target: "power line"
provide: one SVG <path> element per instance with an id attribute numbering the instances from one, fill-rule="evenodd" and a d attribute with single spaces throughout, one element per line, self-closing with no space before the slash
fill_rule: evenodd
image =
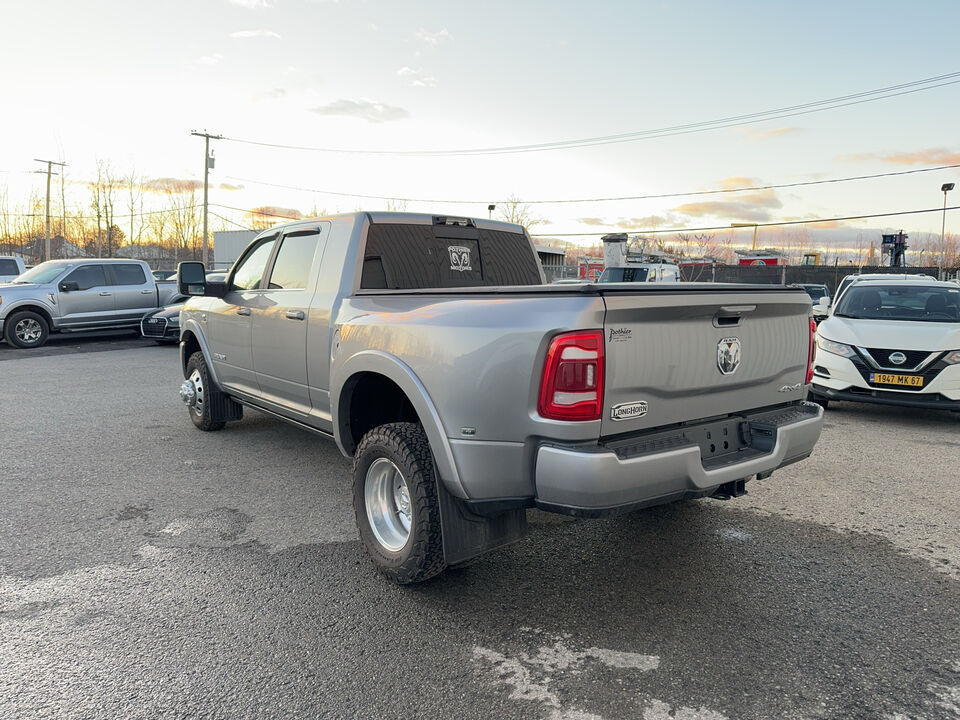
<path id="1" fill-rule="evenodd" d="M 910 170 L 787 183 L 692 191 L 629 196 L 619 196 L 592 198 L 524 200 L 511 199 L 499 200 L 467 200 L 411 198 L 371 195 L 333 191 L 274 183 L 227 175 L 228 179 L 277 188 L 343 197 L 404 202 L 458 204 L 505 204 L 515 202 L 526 205 L 547 204 L 565 204 L 657 199 L 735 193 L 838 183 L 888 177 L 900 176 L 960 168 L 960 164 L 951 164 Z"/>
<path id="2" fill-rule="evenodd" d="M 137 217 L 170 213 L 199 208 L 203 207 L 202 203 L 188 206 L 129 214 L 113 215 L 113 219 L 127 219 L 133 217 Z M 35 213 L 4 213 L 11 217 L 45 217 L 45 214 Z M 68 215 L 67 219 L 96 220 L 98 216 Z"/>
<path id="3" fill-rule="evenodd" d="M 803 220 L 744 224 L 749 227 L 770 227 L 802 225 L 887 217 L 911 215 L 958 210 L 960 206 L 941 208 L 903 211 L 828 218 L 818 218 Z M 671 233 L 728 230 L 735 229 L 729 224 L 716 226 L 685 228 L 637 230 L 626 230 L 619 228 L 597 232 L 573 233 L 549 233 L 531 234 L 531 237 L 593 237 L 616 233 L 628 232 L 632 234 L 650 235 Z"/>
<path id="4" fill-rule="evenodd" d="M 763 121 L 787 118 L 891 98 L 960 83 L 960 71 L 866 91 L 763 111 L 659 128 L 609 135 L 522 145 L 442 150 L 420 150 L 398 151 L 367 149 L 350 149 L 293 145 L 227 137 L 223 139 L 228 141 L 264 147 L 302 151 L 356 155 L 407 156 L 447 156 L 509 154 L 555 150 L 628 142 L 687 134 L 737 126 Z"/>
<path id="5" fill-rule="evenodd" d="M 225 222 L 229 223 L 238 227 L 245 230 L 255 231 L 255 228 L 251 228 L 228 218 L 217 213 L 210 212 L 210 215 L 216 217 Z"/>
<path id="6" fill-rule="evenodd" d="M 216 203 L 210 203 L 211 206 L 245 213 L 267 217 L 271 217 L 294 221 L 302 218 L 289 217 L 289 215 L 285 215 L 273 213 L 256 209 L 247 209 L 234 207 Z"/>

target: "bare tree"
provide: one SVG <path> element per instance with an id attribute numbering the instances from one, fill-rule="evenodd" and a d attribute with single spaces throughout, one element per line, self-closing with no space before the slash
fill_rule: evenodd
<path id="1" fill-rule="evenodd" d="M 202 236 L 202 210 L 197 197 L 197 182 L 180 182 L 171 180 L 162 184 L 161 189 L 166 199 L 166 207 L 170 233 L 174 242 L 178 261 L 197 256 L 197 248 Z"/>
<path id="2" fill-rule="evenodd" d="M 506 222 L 517 224 L 529 229 L 535 225 L 545 223 L 544 219 L 535 216 L 531 209 L 530 205 L 523 203 L 516 195 L 510 194 L 506 202 L 500 203 L 497 207 L 497 211 L 500 219 Z"/>

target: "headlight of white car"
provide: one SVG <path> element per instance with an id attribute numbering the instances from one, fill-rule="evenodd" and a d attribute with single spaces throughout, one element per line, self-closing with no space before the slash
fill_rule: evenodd
<path id="1" fill-rule="evenodd" d="M 946 363 L 951 364 L 960 364 L 960 350 L 949 352 L 944 359 Z"/>
<path id="2" fill-rule="evenodd" d="M 827 352 L 848 358 L 854 356 L 855 352 L 851 346 L 844 344 L 828 340 L 819 336 L 817 338 L 817 344 L 819 348 Z"/>

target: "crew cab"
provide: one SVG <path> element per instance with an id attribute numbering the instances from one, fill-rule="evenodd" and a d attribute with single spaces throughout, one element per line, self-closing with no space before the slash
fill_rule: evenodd
<path id="1" fill-rule="evenodd" d="M 43 346 L 51 332 L 63 332 L 120 328 L 138 328 L 144 314 L 169 303 L 178 295 L 175 283 L 156 284 L 148 265 L 140 261 L 121 259 L 66 259 L 47 261 L 36 266 L 16 278 L 12 283 L 0 284 L 0 325 L 4 337 L 11 346 L 25 349 Z"/>
<path id="2" fill-rule="evenodd" d="M 417 582 L 523 536 L 527 509 L 532 507 L 577 516 L 600 516 L 689 498 L 742 496 L 745 482 L 809 456 L 821 432 L 822 408 L 804 400 L 811 372 L 813 326 L 809 298 L 799 287 L 674 283 L 546 285 L 533 243 L 523 227 L 490 220 L 414 214 L 361 212 L 295 222 L 262 232 L 246 249 L 222 283 L 207 281 L 201 263 L 181 263 L 178 288 L 191 297 L 181 312 L 181 398 L 195 427 L 210 432 L 242 418 L 244 407 L 263 412 L 334 440 L 353 461 L 353 505 L 360 537 L 375 566 L 397 583 Z"/>

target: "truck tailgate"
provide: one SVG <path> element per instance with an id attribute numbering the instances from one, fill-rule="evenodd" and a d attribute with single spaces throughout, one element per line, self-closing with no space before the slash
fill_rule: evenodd
<path id="1" fill-rule="evenodd" d="M 810 299 L 803 290 L 702 285 L 697 288 L 648 288 L 628 290 L 622 285 L 600 290 L 606 305 L 604 328 L 606 367 L 601 435 L 605 437 L 718 416 L 802 399 L 809 348 Z"/>

